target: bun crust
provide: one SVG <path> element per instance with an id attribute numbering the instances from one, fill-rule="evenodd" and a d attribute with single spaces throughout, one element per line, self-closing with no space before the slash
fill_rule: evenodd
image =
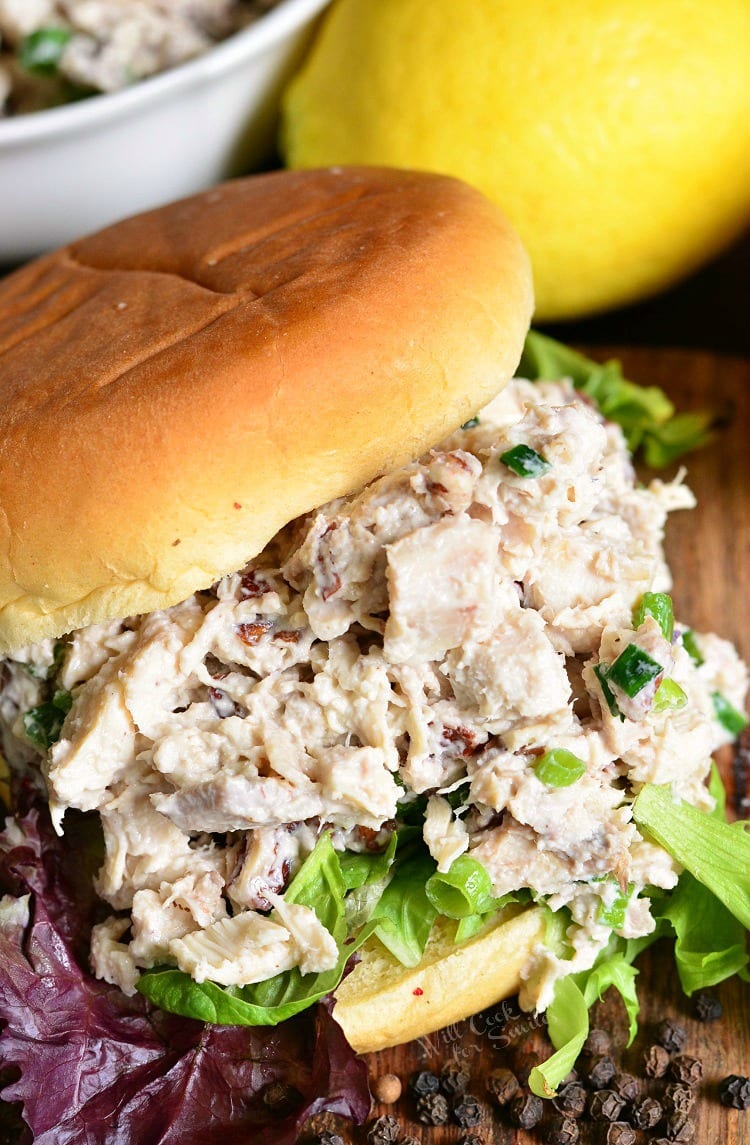
<path id="1" fill-rule="evenodd" d="M 532 306 L 529 264 L 517 238 L 495 206 L 460 181 L 432 175 L 363 167 L 257 175 L 122 222 L 26 266 L 0 283 L 0 653 L 104 619 L 167 607 L 243 565 L 289 520 L 417 455 L 465 420 L 500 389 L 517 365 Z"/>
<path id="2" fill-rule="evenodd" d="M 541 909 L 510 907 L 488 931 L 457 946 L 452 938 L 456 924 L 444 919 L 437 920 L 421 961 L 415 968 L 404 967 L 375 939 L 363 947 L 361 960 L 337 989 L 334 1014 L 352 1047 L 358 1052 L 369 1052 L 408 1042 L 477 1013 L 518 991 L 521 983 L 521 972 L 535 944 L 544 941 L 544 913 Z"/>

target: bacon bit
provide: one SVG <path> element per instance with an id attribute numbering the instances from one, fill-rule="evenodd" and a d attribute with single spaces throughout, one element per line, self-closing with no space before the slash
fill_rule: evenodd
<path id="1" fill-rule="evenodd" d="M 236 510 L 240 510 L 242 507 L 241 503 L 235 501 L 233 504 L 233 508 Z"/>
<path id="2" fill-rule="evenodd" d="M 416 996 L 421 996 L 425 993 L 421 987 L 418 987 L 413 990 L 413 995 Z"/>
<path id="3" fill-rule="evenodd" d="M 288 643 L 296 643 L 299 641 L 301 634 L 299 630 L 280 630 L 274 634 L 274 639 L 278 639 Z"/>
<path id="4" fill-rule="evenodd" d="M 427 486 L 428 492 L 432 494 L 447 494 L 448 490 L 446 486 L 439 482 L 434 481 L 430 481 Z"/>
<path id="5" fill-rule="evenodd" d="M 377 852 L 382 849 L 378 841 L 380 831 L 364 826 L 360 825 L 355 828 L 354 834 L 357 838 L 364 846 L 367 851 L 373 852 Z"/>
<path id="6" fill-rule="evenodd" d="M 267 582 L 261 578 L 255 570 L 251 570 L 242 574 L 240 581 L 240 594 L 242 599 L 256 598 L 263 595 L 270 590 Z"/>
<path id="7" fill-rule="evenodd" d="M 446 453 L 446 460 L 457 467 L 469 472 L 472 472 L 472 468 L 468 461 L 461 455 L 455 452 Z"/>
<path id="8" fill-rule="evenodd" d="M 459 725 L 455 727 L 444 725 L 441 734 L 441 738 L 444 743 L 457 743 L 465 745 L 456 753 L 461 757 L 465 758 L 474 754 L 477 749 L 476 742 L 476 733 L 469 728 L 463 725 Z"/>
<path id="9" fill-rule="evenodd" d="M 243 643 L 248 646 L 255 646 L 261 639 L 272 627 L 271 621 L 259 620 L 254 623 L 247 622 L 241 623 L 237 626 L 238 636 Z"/>

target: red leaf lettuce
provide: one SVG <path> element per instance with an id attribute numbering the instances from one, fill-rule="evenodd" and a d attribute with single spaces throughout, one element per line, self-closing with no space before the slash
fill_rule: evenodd
<path id="1" fill-rule="evenodd" d="M 86 968 L 85 947 L 97 904 L 91 887 L 90 828 L 84 821 L 81 845 L 75 850 L 55 836 L 45 807 L 27 801 L 27 810 L 0 835 L 0 890 L 7 893 L 0 906 L 0 1019 L 5 1027 L 0 1038 L 0 1069 L 21 1072 L 0 1094 L 5 1101 L 22 1103 L 24 1117 L 38 1145 L 197 1145 L 219 1130 L 223 1144 L 291 1145 L 307 1117 L 324 1109 L 362 1122 L 369 1109 L 366 1069 L 351 1050 L 327 1006 L 319 1005 L 276 1027 L 260 1029 L 210 1025 L 164 1013 L 139 996 L 128 998 L 116 988 L 96 980 Z M 280 1115 L 263 1099 L 273 1082 L 289 1086 L 292 1099 Z"/>

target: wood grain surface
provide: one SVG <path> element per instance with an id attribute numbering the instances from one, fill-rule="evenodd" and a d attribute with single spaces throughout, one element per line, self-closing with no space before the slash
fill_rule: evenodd
<path id="1" fill-rule="evenodd" d="M 707 354 L 656 349 L 619 349 L 600 347 L 591 353 L 598 358 L 619 357 L 632 380 L 664 387 L 679 409 L 717 408 L 729 418 L 714 444 L 686 459 L 688 482 L 700 499 L 697 510 L 673 514 L 667 536 L 667 551 L 673 573 L 676 615 L 700 630 L 712 630 L 734 641 L 748 660 L 750 655 L 750 361 Z M 708 1025 L 693 1019 L 690 1002 L 682 996 L 668 947 L 655 946 L 640 961 L 641 1032 L 634 1046 L 625 1050 L 624 1012 L 616 998 L 608 996 L 594 1011 L 594 1022 L 612 1032 L 617 1055 L 624 1068 L 641 1075 L 643 1050 L 653 1041 L 655 1025 L 666 1016 L 679 1019 L 688 1030 L 687 1051 L 703 1060 L 705 1074 L 694 1117 L 696 1145 L 750 1145 L 750 1114 L 724 1109 L 718 1101 L 718 1082 L 729 1073 L 750 1074 L 750 987 L 734 979 L 713 991 L 724 1005 L 724 1018 Z M 471 1089 L 483 1103 L 482 1125 L 463 1131 L 455 1123 L 438 1128 L 420 1126 L 405 1085 L 404 1097 L 394 1105 L 375 1104 L 372 1116 L 393 1112 L 403 1124 L 403 1132 L 428 1145 L 456 1145 L 463 1133 L 472 1132 L 484 1143 L 527 1145 L 545 1140 L 542 1129 L 527 1133 L 514 1128 L 486 1101 L 485 1080 L 488 1071 L 502 1065 L 511 1065 L 526 1053 L 544 1050 L 544 1032 L 530 1016 L 516 1016 L 502 1004 L 479 1016 L 417 1042 L 368 1057 L 372 1078 L 395 1072 L 405 1083 L 415 1069 L 436 1070 L 452 1060 L 464 1063 L 472 1075 Z M 744 780 L 727 752 L 721 763 L 734 807 L 741 810 L 746 796 Z M 581 1145 L 606 1141 L 606 1126 L 581 1123 Z M 638 1145 L 658 1138 L 664 1129 L 638 1134 Z M 650 1083 L 655 1095 L 663 1083 Z"/>

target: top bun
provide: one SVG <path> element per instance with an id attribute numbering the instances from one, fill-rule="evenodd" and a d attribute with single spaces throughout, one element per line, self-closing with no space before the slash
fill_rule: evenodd
<path id="1" fill-rule="evenodd" d="M 445 177 L 383 169 L 333 169 L 256 175 L 124 221 L 27 265 L 0 283 L 0 653 L 98 621 L 167 607 L 248 562 L 286 522 L 414 457 L 468 418 L 503 386 L 518 362 L 532 306 L 529 264 L 518 239 L 496 207 L 466 184 Z"/>

